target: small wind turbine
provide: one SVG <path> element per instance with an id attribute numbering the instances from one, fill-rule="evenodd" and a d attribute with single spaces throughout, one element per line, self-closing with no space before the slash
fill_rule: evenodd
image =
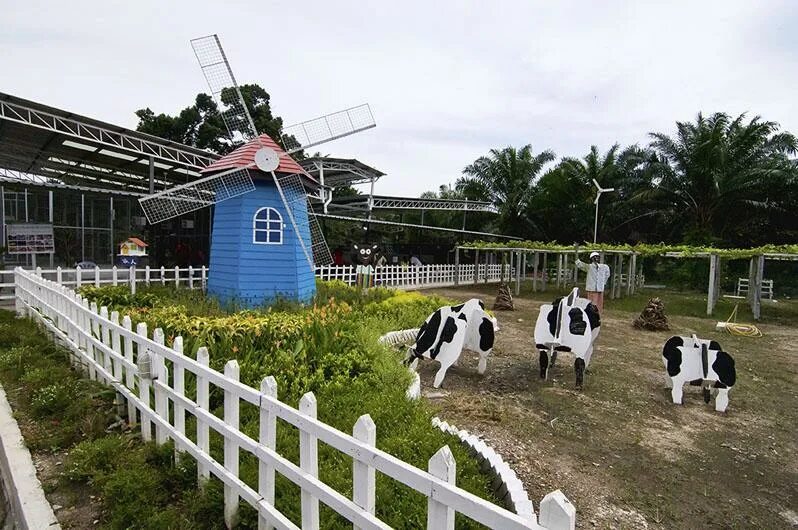
<path id="1" fill-rule="evenodd" d="M 597 179 L 592 179 L 592 181 L 595 186 L 597 190 L 597 194 L 595 200 L 594 199 L 595 209 L 594 236 L 594 243 L 598 242 L 597 241 L 598 214 L 599 202 L 602 193 L 615 191 L 615 188 L 602 188 L 596 180 Z"/>

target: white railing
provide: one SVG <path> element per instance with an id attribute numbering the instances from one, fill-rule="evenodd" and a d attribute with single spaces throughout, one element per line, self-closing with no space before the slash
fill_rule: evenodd
<path id="1" fill-rule="evenodd" d="M 375 267 L 374 275 L 375 285 L 402 289 L 425 288 L 448 286 L 478 282 L 497 282 L 502 280 L 502 271 L 504 281 L 509 281 L 515 277 L 515 269 L 505 266 L 503 271 L 501 264 L 480 264 L 475 278 L 475 265 L 471 264 L 452 265 L 440 264 L 417 266 L 391 265 Z M 349 284 L 355 284 L 356 278 L 356 267 L 352 265 L 332 265 L 316 268 L 316 276 L 324 280 L 339 280 Z"/>
<path id="2" fill-rule="evenodd" d="M 39 276 L 52 281 L 59 285 L 77 288 L 88 285 L 101 286 L 111 285 L 115 286 L 122 285 L 132 286 L 139 285 L 167 285 L 203 289 L 207 286 L 208 271 L 207 267 L 165 268 L 166 267 L 120 268 L 114 267 L 108 268 L 66 268 L 44 269 L 37 267 L 34 272 Z M 0 270 L 0 300 L 14 300 L 14 271 L 6 270 Z"/>
<path id="3" fill-rule="evenodd" d="M 749 291 L 749 278 L 738 278 L 738 282 L 736 288 L 736 296 L 741 297 L 747 296 Z M 762 280 L 761 285 L 761 292 L 762 296 L 771 300 L 773 299 L 773 280 Z"/>
<path id="4" fill-rule="evenodd" d="M 139 421 L 143 440 L 154 440 L 161 444 L 172 438 L 180 458 L 188 454 L 197 460 L 200 484 L 213 475 L 224 483 L 224 516 L 227 527 L 235 525 L 239 498 L 258 511 L 259 528 L 295 529 L 299 528 L 274 507 L 275 472 L 289 479 L 301 489 L 301 528 L 319 528 L 319 501 L 353 523 L 355 528 L 390 528 L 375 516 L 375 502 L 391 500 L 375 498 L 375 479 L 377 471 L 428 497 L 428 528 L 453 529 L 455 512 L 495 529 L 540 529 L 537 516 L 521 517 L 455 486 L 455 463 L 448 446 L 441 448 L 429 461 L 428 471 L 423 471 L 375 447 L 376 427 L 368 414 L 359 417 L 350 436 L 316 419 L 316 397 L 311 393 L 304 394 L 297 410 L 279 401 L 274 377 L 264 377 L 258 390 L 240 383 L 238 361 L 228 361 L 222 374 L 210 368 L 207 348 L 199 348 L 195 359 L 183 354 L 183 337 L 177 337 L 169 347 L 160 328 L 149 332 L 145 323 L 135 324 L 127 317 L 87 301 L 72 290 L 21 268 L 14 270 L 16 312 L 38 319 L 58 340 L 71 350 L 74 365 L 87 371 L 90 377 L 114 387 L 121 401 L 125 399 L 129 422 Z M 353 491 L 351 499 L 322 482 L 318 477 L 317 447 L 319 440 L 353 459 Z M 574 528 L 573 507 L 557 491 L 546 496 L 540 506 L 540 521 L 548 528 Z M 276 451 L 277 418 L 299 431 L 300 461 L 297 466 Z M 238 430 L 240 401 L 259 407 L 259 435 L 257 440 Z M 258 484 L 246 484 L 239 476 L 240 451 L 244 450 L 259 460 Z M 224 392 L 223 418 L 214 415 L 208 406 L 211 384 Z M 208 433 L 212 430 L 224 438 L 223 462 L 216 461 L 210 454 Z M 186 434 L 186 414 L 193 414 L 197 422 L 196 435 Z M 185 388 L 196 388 L 195 396 L 187 395 Z"/>
<path id="5" fill-rule="evenodd" d="M 205 267 L 168 268 L 164 267 L 118 268 L 114 266 L 110 268 L 78 269 L 73 268 L 35 269 L 36 274 L 60 285 L 78 288 L 85 285 L 128 285 L 134 290 L 136 286 L 147 285 L 174 285 L 200 289 L 206 289 L 209 269 Z M 474 277 L 475 265 L 460 264 L 458 278 L 456 265 L 425 265 L 416 267 L 393 265 L 376 268 L 374 285 L 404 289 L 415 289 L 439 287 L 481 282 L 499 282 L 502 278 L 502 266 L 498 264 L 486 265 L 480 263 L 476 281 Z M 316 267 L 316 277 L 325 280 L 340 280 L 351 285 L 356 284 L 356 267 L 352 265 Z M 0 300 L 13 300 L 14 271 L 0 271 Z M 515 278 L 515 268 L 504 267 L 504 282 Z"/>

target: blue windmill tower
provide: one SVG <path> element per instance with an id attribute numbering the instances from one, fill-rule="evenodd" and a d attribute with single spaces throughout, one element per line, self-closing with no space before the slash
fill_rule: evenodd
<path id="1" fill-rule="evenodd" d="M 213 35 L 192 40 L 194 50 L 229 133 L 231 142 L 243 145 L 202 170 L 203 177 L 198 180 L 138 199 L 150 223 L 155 223 L 209 206 L 215 206 L 212 228 L 208 292 L 224 303 L 234 302 L 247 307 L 259 306 L 279 297 L 304 302 L 310 301 L 315 292 L 314 266 L 332 264 L 330 251 L 308 201 L 321 187 L 290 157 L 292 153 L 376 126 L 368 105 L 363 105 L 283 128 L 282 139 L 285 151 L 268 135 L 258 133 L 217 36 Z"/>

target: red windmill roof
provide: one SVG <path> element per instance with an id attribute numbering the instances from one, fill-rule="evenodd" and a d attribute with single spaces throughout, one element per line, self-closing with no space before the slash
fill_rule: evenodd
<path id="1" fill-rule="evenodd" d="M 274 171 L 278 172 L 291 174 L 298 173 L 314 182 L 316 181 L 309 177 L 303 168 L 295 161 L 270 137 L 266 134 L 262 134 L 257 138 L 253 139 L 249 142 L 202 169 L 200 173 L 207 173 L 236 168 L 242 168 L 254 164 L 254 158 L 256 151 L 263 146 L 268 147 L 275 151 L 279 156 L 280 162 L 278 168 Z"/>

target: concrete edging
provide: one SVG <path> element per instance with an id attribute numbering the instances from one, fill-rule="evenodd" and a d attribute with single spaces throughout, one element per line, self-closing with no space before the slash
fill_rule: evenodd
<path id="1" fill-rule="evenodd" d="M 15 524 L 14 528 L 29 530 L 60 529 L 60 525 L 45 495 L 35 469 L 30 453 L 25 444 L 2 385 L 0 385 L 0 474 L 10 513 L 6 516 L 13 518 Z"/>

